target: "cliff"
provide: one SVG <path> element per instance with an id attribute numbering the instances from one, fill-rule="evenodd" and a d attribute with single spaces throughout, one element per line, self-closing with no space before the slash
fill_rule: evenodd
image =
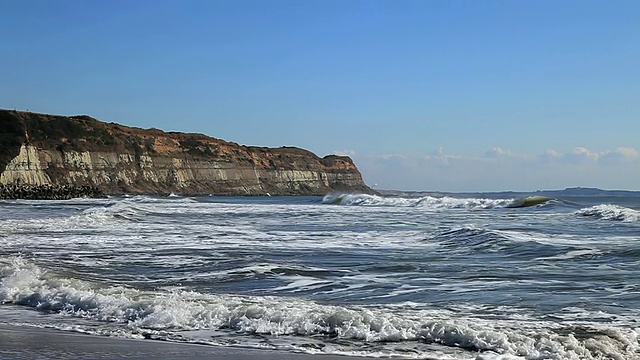
<path id="1" fill-rule="evenodd" d="M 4 110 L 0 110 L 0 185 L 13 186 L 58 186 L 65 185 L 94 187 L 108 194 L 131 193 L 164 193 L 246 195 L 321 195 L 333 191 L 371 191 L 364 183 L 358 170 L 349 157 L 331 155 L 321 158 L 306 150 L 292 147 L 271 148 L 244 146 L 199 134 L 168 132 L 155 129 L 143 129 L 102 122 L 85 115 L 72 117 Z"/>

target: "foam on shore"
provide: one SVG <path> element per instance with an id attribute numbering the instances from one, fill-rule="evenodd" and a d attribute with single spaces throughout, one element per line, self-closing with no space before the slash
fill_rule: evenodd
<path id="1" fill-rule="evenodd" d="M 267 350 L 214 346 L 207 346 L 195 344 L 177 343 L 153 340 L 140 340 L 98 336 L 25 326 L 0 325 L 0 358 L 9 360 L 32 359 L 55 359 L 59 360 L 74 359 L 114 359 L 118 358 L 163 360 L 168 359 L 218 359 L 241 360 L 257 359 L 272 360 L 278 359 L 287 360 L 354 360 L 363 358 L 326 355 L 316 355 Z"/>

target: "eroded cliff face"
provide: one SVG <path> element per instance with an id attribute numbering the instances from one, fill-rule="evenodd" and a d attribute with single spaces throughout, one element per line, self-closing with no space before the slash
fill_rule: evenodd
<path id="1" fill-rule="evenodd" d="M 331 155 L 321 158 L 306 150 L 288 147 L 276 148 L 248 147 L 199 134 L 169 133 L 154 129 L 146 130 L 101 122 L 87 116 L 69 117 L 0 110 L 0 185 L 58 185 L 95 186 L 107 193 L 162 193 L 252 195 L 280 195 L 307 194 L 321 195 L 333 191 L 371 191 L 364 183 L 358 170 L 349 157 Z"/>

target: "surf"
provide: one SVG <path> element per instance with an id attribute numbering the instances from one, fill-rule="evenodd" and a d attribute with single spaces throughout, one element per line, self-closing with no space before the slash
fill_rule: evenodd
<path id="1" fill-rule="evenodd" d="M 175 288 L 151 291 L 81 280 L 42 268 L 19 257 L 0 261 L 0 303 L 21 306 L 43 312 L 121 326 L 111 328 L 114 335 L 124 332 L 133 337 L 149 333 L 159 339 L 205 343 L 216 345 L 233 334 L 251 334 L 274 340 L 273 344 L 279 344 L 290 335 L 297 339 L 286 346 L 296 346 L 298 350 L 310 351 L 304 344 L 318 337 L 342 340 L 321 352 L 327 353 L 355 353 L 363 344 L 386 356 L 402 356 L 406 354 L 385 350 L 384 344 L 399 343 L 418 349 L 424 344 L 434 344 L 482 354 L 487 359 L 510 355 L 530 359 L 598 359 L 614 355 L 623 358 L 631 358 L 638 351 L 636 330 L 607 329 L 605 324 L 598 329 L 584 328 L 585 337 L 577 338 L 571 335 L 576 329 L 551 326 L 543 320 L 528 320 L 461 317 L 449 310 L 378 309 L 374 307 L 327 305 L 292 297 L 215 295 Z M 189 331 L 215 331 L 219 336 L 207 338 L 189 338 Z M 244 345 L 258 346 L 245 337 Z M 413 351 L 415 355 L 429 356 L 427 352 Z M 85 325 L 77 324 L 74 329 L 83 329 Z M 319 352 L 314 346 L 311 352 Z"/>
<path id="2" fill-rule="evenodd" d="M 549 197 L 541 196 L 534 196 L 519 198 L 496 199 L 486 198 L 459 198 L 447 196 L 439 197 L 428 196 L 418 197 L 387 197 L 376 195 L 362 194 L 338 193 L 326 194 L 321 202 L 324 204 L 354 206 L 375 206 L 398 207 L 420 207 L 428 209 L 483 209 L 506 208 L 515 208 L 532 207 L 546 204 L 554 199 Z"/>
<path id="3" fill-rule="evenodd" d="M 589 217 L 603 220 L 627 222 L 640 222 L 640 211 L 626 207 L 612 204 L 602 204 L 580 209 L 575 212 L 576 215 L 584 217 Z"/>

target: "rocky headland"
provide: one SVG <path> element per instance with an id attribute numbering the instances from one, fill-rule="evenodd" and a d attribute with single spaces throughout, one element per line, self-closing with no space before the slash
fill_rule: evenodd
<path id="1" fill-rule="evenodd" d="M 245 146 L 200 134 L 167 132 L 156 129 L 143 129 L 112 123 L 105 123 L 85 115 L 77 116 L 60 116 L 8 110 L 0 110 L 0 198 L 65 198 L 82 196 L 93 197 L 109 194 L 167 194 L 172 193 L 190 195 L 205 194 L 228 195 L 322 195 L 334 191 L 371 192 L 350 157 L 331 155 L 321 158 L 309 151 L 293 147 L 272 148 Z"/>

